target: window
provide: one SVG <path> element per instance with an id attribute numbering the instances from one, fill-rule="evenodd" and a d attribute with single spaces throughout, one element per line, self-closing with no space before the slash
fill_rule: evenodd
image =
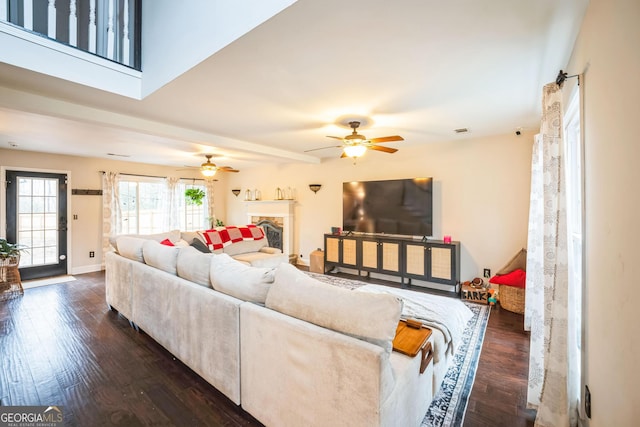
<path id="1" fill-rule="evenodd" d="M 136 180 L 132 177 L 127 177 L 119 182 L 119 187 L 120 203 L 122 215 L 122 227 L 121 229 L 123 234 L 149 234 L 167 231 L 164 226 L 164 216 L 162 202 L 163 196 L 166 192 L 166 186 L 162 180 Z"/>
<path id="2" fill-rule="evenodd" d="M 569 302 L 569 329 L 576 332 L 569 337 L 570 350 L 578 352 L 578 366 L 572 366 L 577 375 L 570 376 L 576 380 L 570 385 L 570 391 L 579 397 L 583 386 L 582 369 L 583 363 L 582 344 L 584 337 L 583 322 L 582 318 L 584 277 L 583 269 L 584 249 L 583 243 L 584 213 L 583 191 L 584 185 L 583 168 L 583 149 L 581 141 L 580 98 L 579 87 L 577 87 L 570 100 L 564 118 L 564 142 L 566 181 L 568 258 Z M 578 407 L 583 408 L 579 403 Z"/>
<path id="3" fill-rule="evenodd" d="M 208 203 L 206 195 L 201 205 L 188 203 L 185 197 L 185 189 L 194 188 L 200 189 L 206 193 L 205 185 L 194 182 L 179 181 L 171 191 L 166 179 L 129 176 L 122 175 L 119 182 L 119 198 L 121 210 L 121 234 L 148 234 L 159 233 L 174 229 L 179 229 L 183 231 L 195 231 L 209 228 L 208 213 Z"/>
<path id="4" fill-rule="evenodd" d="M 190 203 L 189 204 L 184 196 L 186 190 L 192 188 L 199 189 L 206 193 L 206 189 L 204 184 L 197 184 L 193 183 L 189 184 L 182 181 L 178 185 L 178 194 L 182 196 L 178 198 L 179 228 L 184 231 L 193 231 L 207 229 L 210 227 L 210 223 L 207 212 L 208 201 L 206 195 L 201 205 Z"/>

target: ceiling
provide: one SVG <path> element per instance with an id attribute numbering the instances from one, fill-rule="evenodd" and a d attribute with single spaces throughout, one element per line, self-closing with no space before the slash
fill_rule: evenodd
<path id="1" fill-rule="evenodd" d="M 541 86 L 551 81 L 568 62 L 588 0 L 557 1 L 463 0 L 444 2 L 432 0 L 349 0 L 300 0 L 142 100 L 131 99 L 0 63 L 0 83 L 16 101 L 5 101 L 0 109 L 0 147 L 95 157 L 109 157 L 107 153 L 123 155 L 122 160 L 177 166 L 200 164 L 204 152 L 214 153 L 216 163 L 241 168 L 265 162 L 316 162 L 341 155 L 338 147 L 304 153 L 313 148 L 336 145 L 327 135 L 343 136 L 349 133 L 348 120 L 359 119 L 363 122 L 360 132 L 370 138 L 400 134 L 406 139 L 393 148 L 507 133 L 538 128 Z M 82 111 L 88 107 L 96 109 L 90 120 Z M 64 116 L 56 107 L 58 101 L 66 106 Z M 49 108 L 40 108 L 44 99 L 52 99 Z M 455 134 L 456 128 L 469 128 L 467 134 Z"/>

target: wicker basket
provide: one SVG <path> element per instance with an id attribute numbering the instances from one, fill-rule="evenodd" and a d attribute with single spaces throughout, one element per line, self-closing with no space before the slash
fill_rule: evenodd
<path id="1" fill-rule="evenodd" d="M 20 260 L 19 255 L 0 259 L 0 301 L 4 301 L 18 296 L 23 295 L 23 289 L 20 278 L 18 267 Z"/>
<path id="2" fill-rule="evenodd" d="M 509 311 L 520 314 L 524 314 L 525 302 L 525 289 L 511 286 L 503 285 L 499 285 L 499 298 L 500 306 Z"/>

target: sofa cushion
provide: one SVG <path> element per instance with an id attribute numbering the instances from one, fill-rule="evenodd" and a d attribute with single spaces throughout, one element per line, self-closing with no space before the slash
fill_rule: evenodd
<path id="1" fill-rule="evenodd" d="M 235 260 L 250 264 L 251 266 L 258 267 L 266 267 L 271 268 L 278 267 L 281 263 L 289 261 L 288 256 L 283 254 L 279 250 L 274 254 L 266 253 L 261 251 L 259 252 L 252 252 L 235 255 L 233 257 Z"/>
<path id="2" fill-rule="evenodd" d="M 211 287 L 210 276 L 211 259 L 214 254 L 201 252 L 196 248 L 192 246 L 180 249 L 177 259 L 177 275 L 180 277 L 203 286 Z"/>
<path id="3" fill-rule="evenodd" d="M 181 233 L 181 239 L 186 241 L 188 242 L 192 242 L 194 238 L 196 238 L 206 244 L 206 242 L 200 233 L 201 232 L 195 231 L 184 231 L 182 232 Z"/>
<path id="4" fill-rule="evenodd" d="M 146 239 L 139 238 L 130 236 L 119 236 L 116 241 L 119 254 L 124 257 L 132 260 L 144 263 L 145 262 L 143 254 L 143 245 Z"/>
<path id="5" fill-rule="evenodd" d="M 247 240 L 233 243 L 223 248 L 223 252 L 231 256 L 247 253 L 255 252 L 259 252 L 262 247 L 268 246 L 268 242 L 266 238 L 263 238 L 258 240 Z"/>
<path id="6" fill-rule="evenodd" d="M 276 271 L 274 283 L 270 287 L 266 300 L 266 307 L 299 319 L 379 345 L 387 351 L 391 352 L 392 344 L 402 309 L 402 301 L 394 296 L 387 294 L 373 294 L 348 290 L 324 283 L 310 277 L 290 264 L 281 264 Z"/>
<path id="7" fill-rule="evenodd" d="M 274 268 L 261 268 L 248 266 L 241 262 L 235 260 L 226 254 L 219 254 L 212 257 L 211 261 L 210 280 L 214 289 L 242 300 L 264 304 L 269 288 L 274 279 Z"/>
<path id="8" fill-rule="evenodd" d="M 179 248 L 167 246 L 153 240 L 145 240 L 143 244 L 143 251 L 144 261 L 146 264 L 171 274 L 176 275 L 177 273 L 177 257 L 180 250 Z"/>
<path id="9" fill-rule="evenodd" d="M 111 244 L 116 251 L 120 252 L 117 245 L 117 239 L 120 237 L 137 237 L 137 238 L 153 240 L 159 242 L 168 239 L 175 244 L 181 239 L 181 235 L 180 230 L 173 230 L 171 231 L 162 233 L 142 235 L 138 234 L 131 234 L 116 236 L 111 236 L 109 239 Z"/>
<path id="10" fill-rule="evenodd" d="M 211 251 L 207 245 L 198 238 L 193 238 L 190 245 L 191 246 L 197 250 L 203 253 L 211 253 Z"/>

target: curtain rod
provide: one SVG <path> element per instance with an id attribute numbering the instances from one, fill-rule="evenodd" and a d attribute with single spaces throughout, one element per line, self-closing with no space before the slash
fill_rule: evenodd
<path id="1" fill-rule="evenodd" d="M 123 175 L 139 177 L 158 178 L 165 179 L 168 177 L 164 176 L 146 175 L 140 174 L 124 173 L 120 173 L 118 174 Z M 185 180 L 189 180 L 206 181 L 205 179 L 199 178 L 187 178 L 181 177 L 178 179 Z M 104 174 L 107 172 L 103 171 L 99 171 L 100 173 Z M 216 181 L 218 180 L 214 180 L 212 181 Z"/>
<path id="2" fill-rule="evenodd" d="M 556 78 L 556 83 L 558 86 L 562 86 L 562 85 L 566 79 L 571 78 L 577 77 L 578 79 L 578 84 L 580 84 L 579 74 L 568 76 L 568 73 L 565 72 L 561 69 L 558 74 Z"/>

